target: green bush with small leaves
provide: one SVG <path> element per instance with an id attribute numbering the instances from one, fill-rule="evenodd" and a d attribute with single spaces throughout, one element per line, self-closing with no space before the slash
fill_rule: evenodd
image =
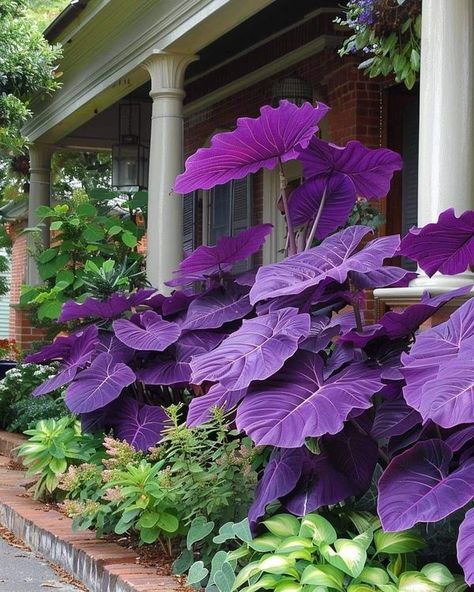
<path id="1" fill-rule="evenodd" d="M 33 390 L 51 376 L 57 373 L 56 365 L 43 365 L 27 363 L 18 363 L 15 367 L 7 371 L 4 378 L 0 382 L 0 427 L 8 431 L 21 432 L 35 427 L 38 421 L 42 419 L 60 419 L 69 413 L 64 403 L 61 389 L 43 396 L 33 398 L 31 394 Z"/>

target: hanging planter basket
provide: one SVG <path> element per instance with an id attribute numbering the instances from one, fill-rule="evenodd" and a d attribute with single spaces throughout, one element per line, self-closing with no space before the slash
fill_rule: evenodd
<path id="1" fill-rule="evenodd" d="M 366 57 L 359 66 L 371 77 L 393 75 L 396 82 L 405 84 L 408 89 L 412 89 L 418 79 L 420 67 L 421 15 L 421 0 L 354 0 L 347 3 L 345 9 L 346 14 L 344 18 L 337 18 L 336 22 L 350 30 L 352 34 L 344 42 L 339 51 L 340 55 L 358 54 Z"/>

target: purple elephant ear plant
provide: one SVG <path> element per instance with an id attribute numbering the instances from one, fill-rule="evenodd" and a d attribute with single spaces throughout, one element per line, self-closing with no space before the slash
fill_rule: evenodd
<path id="1" fill-rule="evenodd" d="M 467 299 L 470 286 L 433 298 L 428 294 L 401 313 L 388 312 L 375 324 L 365 325 L 361 311 L 365 288 L 407 286 L 414 274 L 384 262 L 401 253 L 415 259 L 426 272 L 458 273 L 473 265 L 474 212 L 468 212 L 457 218 L 448 210 L 437 223 L 412 231 L 402 242 L 398 236 L 371 237 L 371 228 L 346 223 L 357 198 L 380 199 L 387 195 L 394 172 L 401 168 L 401 156 L 387 149 L 368 149 L 355 140 L 340 148 L 317 137 L 318 123 L 329 109 L 323 104 L 297 106 L 283 100 L 278 108 L 263 107 L 259 117 L 238 119 L 236 130 L 215 136 L 209 148 L 202 148 L 187 160 L 185 172 L 177 178 L 174 190 L 181 193 L 210 188 L 264 169 L 279 169 L 282 195 L 275 195 L 275 208 L 281 198 L 287 227 L 287 258 L 239 276 L 233 273 L 234 264 L 258 252 L 273 228 L 263 223 L 212 245 L 199 247 L 180 264 L 169 285 L 178 288 L 169 297 L 149 290 L 103 303 L 88 299 L 85 304 L 65 303 L 62 319 L 82 322 L 80 328 L 31 357 L 31 361 L 60 361 L 59 374 L 37 389 L 36 396 L 67 383 L 66 402 L 71 410 L 81 415 L 85 425 L 114 429 L 117 435 L 144 451 L 158 442 L 167 422 L 165 409 L 171 402 L 186 401 L 188 426 L 205 424 L 219 406 L 242 433 L 248 435 L 256 445 L 271 447 L 270 457 L 259 483 L 249 517 L 254 530 L 270 504 L 277 501 L 288 511 L 300 516 L 334 504 L 350 502 L 367 491 L 378 471 L 383 470 L 378 486 L 378 513 L 384 528 L 392 532 L 439 520 L 473 504 L 474 492 L 474 300 L 468 300 L 445 323 L 416 335 L 420 326 L 452 298 Z M 474 582 L 474 513 L 469 511 L 459 533 L 458 556 L 468 583 Z M 285 178 L 285 162 L 299 158 L 304 170 L 304 183 L 290 194 Z M 178 289 L 192 281 L 193 289 Z M 352 306 L 353 312 L 340 312 L 346 306 Z"/>

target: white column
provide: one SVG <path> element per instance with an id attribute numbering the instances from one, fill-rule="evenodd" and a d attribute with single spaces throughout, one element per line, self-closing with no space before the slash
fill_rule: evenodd
<path id="1" fill-rule="evenodd" d="M 171 191 L 176 177 L 183 169 L 183 119 L 184 75 L 187 67 L 197 56 L 167 52 L 156 52 L 144 64 L 151 77 L 151 96 L 153 100 L 151 131 L 148 200 L 147 257 L 147 273 L 149 281 L 158 289 L 165 292 L 170 291 L 163 283 L 172 278 L 172 271 L 177 268 L 182 258 L 182 198 Z"/>
<path id="2" fill-rule="evenodd" d="M 466 210 L 474 209 L 474 0 L 423 0 L 422 15 L 420 98 L 418 213 L 418 226 L 437 221 L 439 214 L 449 208 L 454 207 L 458 216 Z M 471 272 L 448 277 L 437 273 L 430 279 L 420 271 L 420 277 L 413 281 L 408 288 L 375 290 L 375 296 L 385 300 L 396 296 L 400 298 L 417 298 L 427 288 L 432 294 L 441 293 L 459 286 L 474 282 L 474 276 Z"/>
<path id="3" fill-rule="evenodd" d="M 54 149 L 51 145 L 36 143 L 29 147 L 30 167 L 30 183 L 28 203 L 28 227 L 31 228 L 38 226 L 40 219 L 36 212 L 39 207 L 44 205 L 49 207 L 51 192 L 51 159 Z M 49 248 L 50 240 L 49 224 L 43 223 L 39 235 L 31 235 L 31 239 L 28 244 L 31 251 L 37 246 Z M 36 263 L 33 257 L 29 254 L 28 258 L 27 279 L 28 284 L 35 285 L 41 282 L 38 272 Z"/>
<path id="4" fill-rule="evenodd" d="M 474 208 L 474 6 L 473 0 L 423 0 L 422 11 L 422 39 L 420 93 L 420 125 L 418 207 L 418 225 L 422 226 L 435 221 L 442 211 L 454 206 L 457 216 L 466 210 Z"/>
<path id="5" fill-rule="evenodd" d="M 418 199 L 418 226 L 437 221 L 439 214 L 449 208 L 454 207 L 457 216 L 474 208 L 474 0 L 423 0 L 422 11 L 422 40 L 420 90 L 420 131 Z M 470 273 L 448 276 L 436 275 L 430 279 L 421 272 L 419 278 L 413 282 L 413 286 L 447 289 L 474 282 L 474 276 Z"/>

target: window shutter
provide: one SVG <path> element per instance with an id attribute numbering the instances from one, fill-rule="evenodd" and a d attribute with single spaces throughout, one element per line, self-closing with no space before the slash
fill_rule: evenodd
<path id="1" fill-rule="evenodd" d="M 183 251 L 185 255 L 190 254 L 196 247 L 196 208 L 197 196 L 196 192 L 184 194 L 183 211 Z"/>
<path id="2" fill-rule="evenodd" d="M 232 209 L 231 224 L 232 236 L 234 236 L 243 230 L 247 229 L 251 224 L 251 200 L 252 202 L 251 185 L 252 177 L 249 175 L 242 179 L 234 180 L 232 184 Z M 236 264 L 233 269 L 234 272 L 242 272 L 252 268 L 252 260 L 250 256 L 249 258 Z"/>
<path id="3" fill-rule="evenodd" d="M 402 236 L 406 234 L 412 226 L 417 226 L 418 202 L 418 154 L 419 134 L 418 130 L 419 112 L 418 102 L 413 102 L 406 106 L 403 118 L 403 141 L 402 152 L 404 165 L 402 171 L 402 211 L 401 230 Z M 416 270 L 416 263 L 402 257 L 402 264 L 405 269 Z"/>

